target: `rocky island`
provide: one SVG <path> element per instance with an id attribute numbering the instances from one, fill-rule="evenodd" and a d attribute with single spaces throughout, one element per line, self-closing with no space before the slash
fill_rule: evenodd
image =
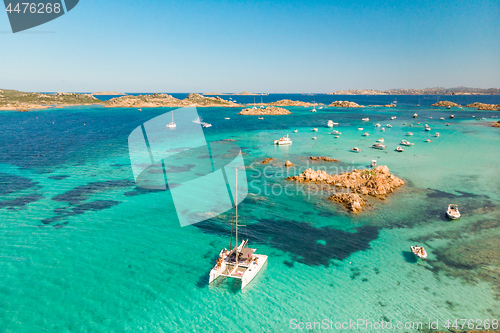
<path id="1" fill-rule="evenodd" d="M 346 192 L 337 192 L 332 194 L 329 198 L 329 200 L 342 203 L 346 208 L 352 212 L 359 212 L 366 204 L 366 198 L 363 196 L 368 196 L 378 198 L 385 198 L 397 188 L 405 184 L 403 180 L 390 173 L 388 167 L 382 165 L 371 169 L 357 170 L 347 173 L 342 173 L 338 175 L 331 175 L 321 170 L 315 171 L 309 168 L 305 170 L 299 175 L 286 178 L 287 180 L 333 186 L 339 188 L 343 188 L 349 190 Z"/>
<path id="2" fill-rule="evenodd" d="M 500 94 L 500 89 L 496 88 L 480 89 L 482 88 L 457 87 L 453 88 L 435 87 L 436 88 L 413 89 L 391 89 L 380 91 L 381 90 L 366 89 L 362 89 L 341 90 L 330 93 L 327 95 L 487 95 Z"/>
<path id="3" fill-rule="evenodd" d="M 331 107 L 337 107 L 350 108 L 354 108 L 365 107 L 354 102 L 344 101 L 334 101 L 328 106 Z"/>
<path id="4" fill-rule="evenodd" d="M 115 95 L 127 95 L 124 93 L 122 93 L 114 91 L 102 91 L 98 92 L 95 92 L 90 95 L 97 95 L 95 96 L 104 95 L 112 96 Z"/>
<path id="5" fill-rule="evenodd" d="M 194 93 L 189 94 L 185 99 L 181 100 L 167 94 L 156 94 L 148 95 L 131 96 L 129 95 L 110 99 L 106 104 L 106 107 L 130 107 L 137 108 L 160 107 L 241 107 L 241 105 L 231 101 L 227 101 L 219 97 L 207 97 Z"/>
<path id="6" fill-rule="evenodd" d="M 471 108 L 475 108 L 478 110 L 500 110 L 500 104 L 496 105 L 492 104 L 488 104 L 476 102 L 474 103 L 472 103 L 465 106 Z"/>
<path id="7" fill-rule="evenodd" d="M 289 99 L 285 99 L 281 100 L 274 102 L 262 104 L 255 104 L 258 105 L 277 106 L 300 106 L 307 107 L 320 105 L 318 103 L 314 103 L 298 101 L 294 101 Z"/>
<path id="8" fill-rule="evenodd" d="M 267 107 L 265 108 L 248 108 L 244 109 L 240 112 L 237 114 L 244 115 L 287 115 L 292 113 L 288 110 L 283 108 L 277 107 Z"/>
<path id="9" fill-rule="evenodd" d="M 440 101 L 438 102 L 433 104 L 430 106 L 437 107 L 446 107 L 450 106 L 451 107 L 456 107 L 460 106 L 459 104 L 449 101 Z"/>
<path id="10" fill-rule="evenodd" d="M 52 107 L 58 107 L 78 105 L 85 105 L 102 104 L 104 103 L 91 95 L 87 94 L 66 93 L 60 92 L 53 94 L 31 93 L 14 90 L 8 90 L 4 89 L 0 91 L 0 110 L 14 110 L 27 111 L 30 109 L 44 109 Z"/>

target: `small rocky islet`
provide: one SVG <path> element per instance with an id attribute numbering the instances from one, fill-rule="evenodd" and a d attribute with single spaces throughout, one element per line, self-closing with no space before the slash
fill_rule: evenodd
<path id="1" fill-rule="evenodd" d="M 332 194 L 328 199 L 332 201 L 342 203 L 350 212 L 360 212 L 366 205 L 366 196 L 377 198 L 384 199 L 396 189 L 405 184 L 403 180 L 390 173 L 388 167 L 381 165 L 372 169 L 354 170 L 351 172 L 347 172 L 336 175 L 331 175 L 322 170 L 316 171 L 310 168 L 305 170 L 300 174 L 286 178 L 287 180 L 292 181 L 308 183 L 312 183 L 320 185 L 327 185 L 348 190 L 350 192 L 337 192 Z"/>
<path id="2" fill-rule="evenodd" d="M 264 108 L 247 108 L 238 113 L 240 115 L 287 115 L 292 113 L 288 110 L 283 108 L 277 107 L 268 107 Z"/>

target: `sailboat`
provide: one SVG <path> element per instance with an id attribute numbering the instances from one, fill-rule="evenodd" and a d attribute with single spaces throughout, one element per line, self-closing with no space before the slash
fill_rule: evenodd
<path id="1" fill-rule="evenodd" d="M 256 249 L 248 248 L 248 240 L 243 240 L 239 246 L 238 243 L 238 216 L 237 181 L 237 168 L 236 170 L 236 186 L 235 215 L 235 228 L 236 246 L 230 251 L 226 249 L 221 250 L 215 265 L 210 272 L 209 283 L 211 283 L 216 280 L 219 276 L 223 276 L 241 280 L 241 289 L 246 287 L 258 273 L 265 264 L 267 262 L 268 256 L 255 253 Z M 232 244 L 230 244 L 231 249 Z"/>
<path id="2" fill-rule="evenodd" d="M 173 114 L 173 110 L 172 112 L 172 122 L 169 123 L 165 126 L 168 128 L 176 128 L 176 125 L 174 121 Z"/>

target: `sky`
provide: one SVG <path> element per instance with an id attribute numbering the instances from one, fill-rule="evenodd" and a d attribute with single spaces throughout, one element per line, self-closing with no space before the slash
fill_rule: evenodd
<path id="1" fill-rule="evenodd" d="M 82 0 L 73 10 L 52 21 L 24 32 L 12 33 L 6 12 L 0 13 L 0 89 L 49 92 L 56 91 L 92 92 L 99 91 L 140 92 L 266 92 L 328 92 L 351 89 L 377 89 L 469 86 L 481 88 L 500 87 L 500 0 L 412 1 L 291 1 L 271 0 L 267 1 L 115 0 Z"/>

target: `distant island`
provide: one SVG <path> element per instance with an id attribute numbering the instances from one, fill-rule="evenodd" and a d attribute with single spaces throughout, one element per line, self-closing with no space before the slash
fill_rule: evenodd
<path id="1" fill-rule="evenodd" d="M 213 96 L 222 95 L 240 95 L 259 96 L 264 96 L 269 94 L 267 93 L 252 93 L 245 91 L 244 91 L 240 93 L 217 93 L 215 92 L 203 93 L 203 95 Z"/>
<path id="2" fill-rule="evenodd" d="M 413 89 L 392 89 L 380 91 L 380 90 L 365 89 L 361 90 L 357 89 L 343 90 L 328 93 L 328 95 L 496 95 L 500 94 L 500 88 L 491 88 L 485 89 L 477 88 L 461 87 L 451 88 L 435 87 L 437 88 Z"/>
<path id="3" fill-rule="evenodd" d="M 102 95 L 126 95 L 125 93 L 121 93 L 113 91 L 102 91 L 98 92 L 95 92 L 90 95 L 99 95 L 97 96 Z"/>

